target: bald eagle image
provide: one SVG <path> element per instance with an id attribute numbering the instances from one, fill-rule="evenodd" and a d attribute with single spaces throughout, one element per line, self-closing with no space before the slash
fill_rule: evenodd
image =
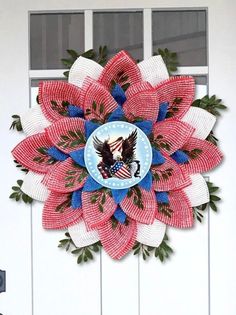
<path id="1" fill-rule="evenodd" d="M 140 177 L 140 161 L 136 159 L 135 154 L 137 139 L 137 129 L 135 129 L 127 138 L 119 137 L 112 141 L 111 142 L 109 138 L 103 141 L 102 141 L 95 135 L 93 139 L 93 143 L 96 153 L 101 159 L 97 166 L 99 171 L 104 179 L 115 177 L 121 179 L 126 179 L 134 177 Z"/>

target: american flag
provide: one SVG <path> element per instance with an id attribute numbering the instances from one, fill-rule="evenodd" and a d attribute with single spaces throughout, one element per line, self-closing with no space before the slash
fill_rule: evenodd
<path id="1" fill-rule="evenodd" d="M 110 171 L 111 175 L 112 175 L 120 179 L 127 179 L 132 177 L 130 172 L 128 168 L 124 162 L 120 161 L 116 161 L 116 163 L 111 167 Z"/>
<path id="2" fill-rule="evenodd" d="M 110 143 L 109 144 L 110 148 L 112 153 L 116 151 L 121 151 L 123 142 L 124 141 L 122 137 L 120 137 L 114 141 Z"/>

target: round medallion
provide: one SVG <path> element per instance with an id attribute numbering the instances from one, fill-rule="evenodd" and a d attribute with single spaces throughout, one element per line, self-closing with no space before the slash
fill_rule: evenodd
<path id="1" fill-rule="evenodd" d="M 105 187 L 113 189 L 122 189 L 132 187 L 141 181 L 146 175 L 150 168 L 152 160 L 152 149 L 149 140 L 142 130 L 136 126 L 126 122 L 118 121 L 104 124 L 96 129 L 91 135 L 87 141 L 85 148 L 85 161 L 86 167 L 90 175 L 99 183 Z"/>

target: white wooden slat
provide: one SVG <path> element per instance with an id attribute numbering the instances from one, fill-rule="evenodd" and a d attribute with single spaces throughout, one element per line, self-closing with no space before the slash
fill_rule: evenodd
<path id="1" fill-rule="evenodd" d="M 113 261 L 103 250 L 102 255 L 102 315 L 122 315 L 120 314 L 138 315 L 139 309 L 139 272 L 138 259 L 131 253 L 123 259 L 119 261 Z"/>
<path id="2" fill-rule="evenodd" d="M 85 41 L 85 51 L 89 50 L 89 49 L 93 48 L 93 11 L 91 10 L 85 10 L 84 13 L 84 29 L 85 37 L 84 35 Z"/>
<path id="3" fill-rule="evenodd" d="M 144 9 L 143 12 L 143 43 L 144 55 L 144 59 L 147 59 L 151 57 L 152 55 L 152 10 L 150 9 Z"/>
<path id="4" fill-rule="evenodd" d="M 217 170 L 211 173 L 211 181 L 221 186 L 221 195 L 222 201 L 219 206 L 219 211 L 218 216 L 211 212 L 211 242 L 210 246 L 211 262 L 211 315 L 234 314 L 236 309 L 236 301 L 235 297 L 236 285 L 236 275 L 235 271 L 236 261 L 236 239 L 235 226 L 236 218 L 235 179 L 236 175 L 235 162 L 236 145 L 235 144 L 236 127 L 235 120 L 236 115 L 235 98 L 235 81 L 236 65 L 235 61 L 236 49 L 235 37 L 236 21 L 235 16 L 236 6 L 236 2 L 232 0 L 216 2 L 208 8 L 209 63 L 209 95 L 215 94 L 222 99 L 224 103 L 228 106 L 228 110 L 224 113 L 222 118 L 217 125 L 216 132 L 216 136 L 220 138 L 219 145 L 225 156 L 223 163 Z M 224 27 L 220 24 L 223 23 Z"/>
<path id="5" fill-rule="evenodd" d="M 78 310 L 84 315 L 100 315 L 100 302 L 101 298 L 100 293 L 100 255 L 94 255 L 96 259 L 87 265 L 77 265 L 76 260 L 76 256 L 67 253 L 57 247 L 59 240 L 63 239 L 65 231 L 47 231 L 42 228 L 42 212 L 43 204 L 38 202 L 34 204 L 33 213 L 33 220 L 32 224 L 33 230 L 33 278 L 34 300 L 34 315 L 47 314 L 52 314 L 63 315 L 67 313 L 71 315 L 78 315 Z M 36 97 L 38 92 L 38 88 L 31 88 L 31 100 L 32 106 L 38 106 L 36 103 Z M 88 303 L 90 297 L 94 303 Z"/>
<path id="6" fill-rule="evenodd" d="M 0 216 L 0 269 L 6 271 L 6 292 L 0 294 L 0 313 L 9 315 L 18 314 L 30 315 L 32 309 L 31 296 L 32 298 L 31 283 L 31 211 L 30 206 L 10 200 L 11 186 L 15 185 L 17 180 L 24 176 L 22 172 L 16 169 L 12 159 L 11 151 L 16 144 L 23 138 L 21 134 L 16 131 L 8 131 L 12 121 L 11 115 L 16 114 L 27 108 L 29 96 L 28 89 L 28 78 L 27 74 L 28 66 L 28 24 L 27 13 L 23 10 L 16 10 L 5 5 L 5 3 L 1 3 L 0 17 L 0 35 L 1 39 L 0 64 L 1 69 L 0 74 L 0 101 L 1 113 L 0 117 L 1 145 L 0 163 L 1 167 L 1 186 L 0 195 L 1 199 Z M 21 34 L 21 36 L 16 36 L 16 34 Z"/>
<path id="7" fill-rule="evenodd" d="M 158 314 L 163 315 L 171 314 L 192 315 L 209 315 L 208 310 L 208 244 L 208 223 L 206 217 L 202 226 L 199 222 L 193 230 L 186 230 L 182 231 L 171 228 L 167 230 L 170 240 L 170 244 L 173 248 L 175 252 L 171 257 L 169 261 L 163 264 L 154 257 L 145 262 L 140 261 L 140 315 L 154 315 Z"/>
<path id="8" fill-rule="evenodd" d="M 180 75 L 207 75 L 208 73 L 208 67 L 206 66 L 181 66 L 183 67 L 178 67 L 177 71 L 173 74 Z"/>

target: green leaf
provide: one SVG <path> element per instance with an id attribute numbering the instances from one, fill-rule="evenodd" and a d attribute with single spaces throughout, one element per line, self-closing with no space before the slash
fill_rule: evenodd
<path id="1" fill-rule="evenodd" d="M 168 238 L 167 234 L 165 234 L 165 235 L 162 242 L 159 247 L 148 246 L 144 244 L 138 242 L 137 241 L 133 247 L 133 254 L 136 255 L 140 255 L 142 256 L 144 260 L 146 260 L 152 256 L 154 255 L 157 258 L 162 262 L 163 262 L 168 258 L 170 257 L 170 254 L 173 254 L 173 249 L 167 244 Z"/>
<path id="2" fill-rule="evenodd" d="M 97 108 L 97 105 L 95 101 L 94 100 L 92 104 L 92 108 L 95 112 Z"/>
<path id="3" fill-rule="evenodd" d="M 13 120 L 12 124 L 11 124 L 9 129 L 14 129 L 12 130 L 16 129 L 17 131 L 21 131 L 23 130 L 20 118 L 20 116 L 15 114 L 13 115 L 12 116 Z"/>
<path id="4" fill-rule="evenodd" d="M 33 199 L 22 191 L 21 189 L 22 183 L 23 185 L 23 180 L 17 180 L 17 185 L 19 186 L 13 186 L 12 188 L 13 192 L 10 194 L 9 198 L 11 199 L 15 199 L 15 201 L 19 201 L 21 200 L 25 203 L 32 203 L 33 201 Z"/>
<path id="5" fill-rule="evenodd" d="M 195 100 L 192 104 L 191 106 L 198 107 L 204 109 L 212 114 L 216 116 L 219 116 L 220 114 L 219 110 L 226 110 L 227 108 L 224 104 L 220 103 L 222 102 L 222 100 L 217 98 L 216 95 L 209 97 L 209 95 L 205 95 L 203 98 Z"/>
<path id="6" fill-rule="evenodd" d="M 167 49 L 168 48 L 162 49 L 159 48 L 157 52 L 154 52 L 154 55 L 161 55 L 169 73 L 170 75 L 173 72 L 177 71 L 177 67 L 179 63 L 178 62 L 177 54 L 176 52 L 172 52 Z"/>

